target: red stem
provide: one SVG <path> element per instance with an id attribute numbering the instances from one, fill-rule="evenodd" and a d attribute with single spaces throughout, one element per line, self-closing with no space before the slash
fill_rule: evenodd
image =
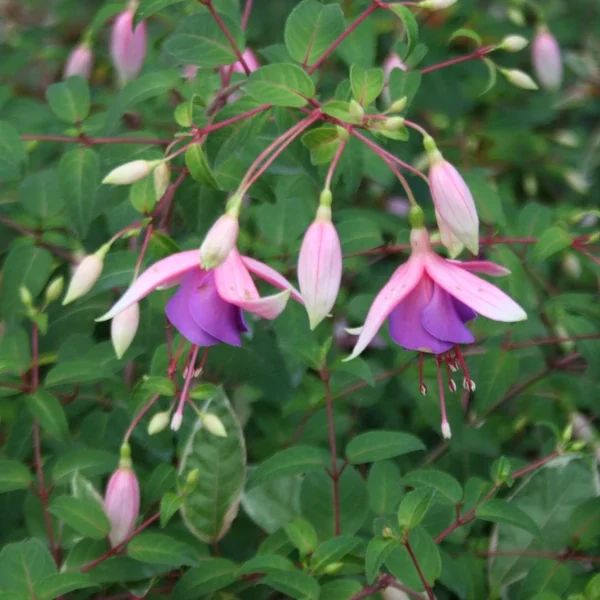
<path id="1" fill-rule="evenodd" d="M 427 594 L 428 600 L 436 600 L 432 590 L 427 581 L 415 555 L 409 542 L 407 538 L 404 544 L 415 567 Z"/>
<path id="2" fill-rule="evenodd" d="M 481 58 L 486 54 L 493 50 L 494 46 L 484 46 L 469 54 L 432 65 L 428 67 L 421 69 L 421 74 L 424 74 L 463 62 L 468 61 L 473 59 L 477 59 Z"/>
<path id="3" fill-rule="evenodd" d="M 151 399 L 136 415 L 132 421 L 124 437 L 123 443 L 127 443 L 135 428 L 149 411 L 152 407 L 157 401 L 160 396 L 157 392 Z"/>
<path id="4" fill-rule="evenodd" d="M 68 143 L 81 143 L 87 145 L 112 144 L 147 144 L 168 146 L 173 140 L 166 140 L 150 138 L 145 138 L 125 137 L 121 138 L 117 137 L 93 137 L 95 138 L 72 136 L 46 135 L 27 134 L 20 137 L 24 141 L 50 141 Z"/>
<path id="5" fill-rule="evenodd" d="M 253 5 L 253 0 L 246 0 L 244 10 L 241 21 L 241 26 L 242 30 L 245 30 L 247 26 L 252 9 Z"/>
<path id="6" fill-rule="evenodd" d="M 218 13 L 214 8 L 212 0 L 208 0 L 207 6 L 211 14 L 217 23 L 219 27 L 227 39 L 238 60 L 242 66 L 247 76 L 251 73 L 251 72 L 240 50 L 228 29 Z"/>
<path id="7" fill-rule="evenodd" d="M 342 140 L 339 145 L 335 155 L 329 168 L 326 178 L 325 185 L 325 189 L 330 189 L 332 179 L 333 179 L 334 172 L 338 164 L 345 147 L 347 143 L 347 140 Z"/>
<path id="8" fill-rule="evenodd" d="M 329 373 L 325 368 L 321 372 L 321 378 L 323 382 L 325 393 L 328 422 L 329 442 L 332 463 L 330 476 L 331 476 L 333 487 L 333 502 L 334 524 L 335 536 L 341 535 L 340 498 L 339 500 L 339 484 L 340 474 L 337 467 L 337 450 L 333 412 L 333 402 L 329 380 Z"/>

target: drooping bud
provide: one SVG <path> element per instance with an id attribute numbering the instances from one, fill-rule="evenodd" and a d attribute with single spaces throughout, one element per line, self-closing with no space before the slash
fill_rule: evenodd
<path id="1" fill-rule="evenodd" d="M 555 91 L 559 89 L 561 85 L 563 76 L 563 67 L 560 47 L 557 41 L 545 25 L 541 25 L 538 29 L 532 44 L 532 60 L 536 76 L 541 85 L 546 89 L 551 91 Z"/>
<path id="2" fill-rule="evenodd" d="M 123 164 L 109 172 L 102 181 L 103 184 L 122 185 L 129 185 L 146 177 L 164 161 L 158 160 L 149 161 L 140 159 Z"/>
<path id="3" fill-rule="evenodd" d="M 424 144 L 428 154 L 430 166 L 429 175 L 430 189 L 437 213 L 441 218 L 440 230 L 442 234 L 450 244 L 449 249 L 454 253 L 457 248 L 456 243 L 448 239 L 447 230 L 461 243 L 465 245 L 472 253 L 477 254 L 479 250 L 479 221 L 473 197 L 465 181 L 455 167 L 443 158 L 431 136 L 424 139 Z"/>
<path id="4" fill-rule="evenodd" d="M 206 235 L 200 249 L 200 264 L 202 268 L 209 270 L 219 266 L 225 260 L 236 245 L 239 228 L 239 224 L 237 216 L 226 213 L 219 218 L 213 225 Z"/>
<path id="5" fill-rule="evenodd" d="M 503 38 L 496 48 L 508 52 L 515 53 L 520 51 L 528 45 L 529 41 L 525 37 L 518 35 L 510 35 Z"/>
<path id="6" fill-rule="evenodd" d="M 516 69 L 499 69 L 504 76 L 507 80 L 511 84 L 522 89 L 529 90 L 535 90 L 539 89 L 537 85 L 531 77 L 526 73 L 520 70 Z"/>
<path id="7" fill-rule="evenodd" d="M 300 251 L 298 263 L 298 276 L 301 292 L 309 318 L 311 331 L 329 315 L 335 303 L 340 288 L 342 272 L 342 253 L 339 237 L 331 219 L 331 193 L 328 189 L 321 194 L 321 202 L 315 219 L 308 229 L 304 237 Z"/>
<path id="8" fill-rule="evenodd" d="M 170 414 L 168 411 L 164 411 L 155 414 L 150 421 L 148 425 L 147 431 L 148 435 L 154 435 L 163 431 L 169 425 L 170 419 Z"/>
<path id="9" fill-rule="evenodd" d="M 46 289 L 45 294 L 45 303 L 49 304 L 55 301 L 59 298 L 62 293 L 64 285 L 64 277 L 60 276 L 53 279 L 50 283 Z"/>
<path id="10" fill-rule="evenodd" d="M 99 249 L 96 253 L 85 256 L 76 268 L 74 272 L 62 304 L 66 305 L 83 296 L 89 292 L 99 278 L 102 272 L 104 262 L 104 258 L 111 247 L 107 244 Z"/>
<path id="11" fill-rule="evenodd" d="M 170 182 L 170 170 L 168 162 L 161 162 L 155 169 L 153 173 L 155 195 L 157 200 L 159 200 L 163 197 L 167 190 L 169 186 Z"/>
<path id="12" fill-rule="evenodd" d="M 256 71 L 260 68 L 260 64 L 254 52 L 250 48 L 246 48 L 246 50 L 242 53 L 242 57 L 244 61 L 250 72 Z M 244 67 L 240 61 L 236 61 L 231 68 L 233 72 L 241 73 L 245 73 Z"/>
<path id="13" fill-rule="evenodd" d="M 112 474 L 107 487 L 104 503 L 104 510 L 110 521 L 111 529 L 108 537 L 112 547 L 117 546 L 129 537 L 134 530 L 136 521 L 139 515 L 140 497 L 140 492 L 138 480 L 132 468 L 129 445 L 124 444 L 121 449 L 121 458 L 118 469 Z"/>
<path id="14" fill-rule="evenodd" d="M 417 4 L 421 8 L 423 8 L 432 11 L 437 11 L 446 9 L 450 7 L 455 4 L 458 0 L 423 0 Z"/>
<path id="15" fill-rule="evenodd" d="M 349 104 L 348 108 L 348 112 L 351 118 L 358 123 L 362 122 L 364 115 L 364 109 L 356 100 L 352 99 Z"/>
<path id="16" fill-rule="evenodd" d="M 562 262 L 562 267 L 563 271 L 570 279 L 575 280 L 579 280 L 581 276 L 582 272 L 582 266 L 579 257 L 576 253 L 572 252 L 567 252 L 564 256 Z"/>
<path id="17" fill-rule="evenodd" d="M 129 347 L 134 338 L 138 328 L 140 316 L 139 304 L 136 302 L 116 315 L 111 322 L 111 339 L 117 358 L 121 359 Z"/>
<path id="18" fill-rule="evenodd" d="M 405 96 L 401 98 L 400 99 L 393 102 L 388 110 L 388 112 L 394 113 L 395 112 L 400 112 L 406 107 L 407 101 L 407 97 Z"/>
<path id="19" fill-rule="evenodd" d="M 117 15 L 113 25 L 110 48 L 112 60 L 118 75 L 119 81 L 121 86 L 136 78 L 141 71 L 146 54 L 146 22 L 141 22 L 133 30 L 134 8 L 131 7 Z"/>
<path id="20" fill-rule="evenodd" d="M 72 50 L 67 59 L 63 73 L 63 79 L 66 79 L 72 76 L 80 76 L 87 80 L 90 78 L 93 64 L 93 54 L 90 46 L 85 42 L 80 44 Z"/>
<path id="21" fill-rule="evenodd" d="M 383 121 L 383 126 L 385 130 L 393 132 L 398 131 L 404 126 L 404 117 L 391 117 Z"/>
<path id="22" fill-rule="evenodd" d="M 227 437 L 227 432 L 221 419 L 215 415 L 211 413 L 204 413 L 204 412 L 199 415 L 201 419 L 203 426 L 212 434 L 218 437 Z"/>

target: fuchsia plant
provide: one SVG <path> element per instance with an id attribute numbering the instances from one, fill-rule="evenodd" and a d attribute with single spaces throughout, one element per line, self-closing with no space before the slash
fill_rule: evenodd
<path id="1" fill-rule="evenodd" d="M 110 50 L 113 63 L 118 75 L 119 81 L 122 86 L 137 77 L 141 71 L 146 54 L 146 41 L 147 35 L 145 22 L 140 23 L 134 27 L 133 21 L 136 9 L 139 3 L 137 0 L 131 0 L 126 10 L 118 15 L 113 25 Z"/>

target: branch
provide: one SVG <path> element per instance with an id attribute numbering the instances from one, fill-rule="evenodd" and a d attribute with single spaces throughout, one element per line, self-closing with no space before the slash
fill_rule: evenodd
<path id="1" fill-rule="evenodd" d="M 168 140 L 149 138 L 123 137 L 124 138 L 114 137 L 95 137 L 91 138 L 86 136 L 70 136 L 48 135 L 27 134 L 20 137 L 24 141 L 49 141 L 67 143 L 79 143 L 87 145 L 114 144 L 142 144 L 161 145 L 168 146 L 173 140 Z"/>
<path id="2" fill-rule="evenodd" d="M 422 582 L 429 600 L 436 600 L 432 590 L 427 581 L 415 555 L 409 542 L 408 538 L 404 543 L 405 546 Z"/>
<path id="3" fill-rule="evenodd" d="M 250 75 L 251 71 L 246 62 L 237 44 L 218 13 L 215 9 L 212 0 L 209 0 L 206 4 L 211 14 L 217 23 L 219 27 L 227 39 L 238 60 L 243 68 L 246 75 Z"/>
<path id="4" fill-rule="evenodd" d="M 437 70 L 451 66 L 456 64 L 474 59 L 480 59 L 494 49 L 494 46 L 483 46 L 472 53 L 436 64 L 421 69 L 421 74 L 425 74 Z"/>

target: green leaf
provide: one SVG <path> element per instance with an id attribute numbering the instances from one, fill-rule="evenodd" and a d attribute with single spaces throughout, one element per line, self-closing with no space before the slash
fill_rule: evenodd
<path id="1" fill-rule="evenodd" d="M 485 357 L 478 357 L 475 363 L 474 376 L 476 383 L 476 403 L 478 411 L 482 413 L 490 409 L 497 401 L 501 399 L 516 381 L 519 373 L 519 360 L 515 354 L 500 348 L 493 348 L 486 353 Z"/>
<path id="2" fill-rule="evenodd" d="M 335 4 L 324 5 L 316 0 L 302 0 L 291 12 L 285 23 L 284 36 L 285 44 L 291 57 L 306 66 L 310 66 L 320 58 L 331 44 L 344 31 L 345 25 L 344 15 L 339 5 Z"/>
<path id="3" fill-rule="evenodd" d="M 372 221 L 364 219 L 348 219 L 339 223 L 337 228 L 343 253 L 350 254 L 377 247 L 383 243 L 380 227 Z"/>
<path id="4" fill-rule="evenodd" d="M 493 499 L 479 505 L 476 509 L 475 513 L 476 517 L 483 520 L 515 526 L 528 532 L 539 538 L 541 534 L 538 526 L 528 514 L 515 505 L 507 501 L 499 499 Z"/>
<path id="5" fill-rule="evenodd" d="M 393 550 L 398 547 L 398 541 L 393 539 L 387 539 L 375 537 L 370 540 L 365 555 L 365 563 L 366 577 L 369 584 L 373 582 L 379 570 Z"/>
<path id="6" fill-rule="evenodd" d="M 37 173 L 28 175 L 20 186 L 19 195 L 20 202 L 27 211 L 36 216 L 42 218 L 46 218 L 54 215 L 60 211 L 63 207 L 63 200 L 61 192 L 58 171 L 55 169 L 48 169 Z"/>
<path id="7" fill-rule="evenodd" d="M 77 573 L 64 573 L 62 572 L 51 575 L 43 580 L 39 585 L 38 593 L 41 600 L 53 600 L 71 592 L 97 586 L 89 574 Z"/>
<path id="8" fill-rule="evenodd" d="M 420 88 L 422 77 L 420 71 L 403 71 L 399 69 L 393 69 L 389 78 L 389 84 L 390 97 L 392 101 L 399 100 L 404 97 L 407 97 L 405 112 L 411 104 Z"/>
<path id="9" fill-rule="evenodd" d="M 73 124 L 80 123 L 86 119 L 90 110 L 90 93 L 88 83 L 83 77 L 77 76 L 73 76 L 62 82 L 53 84 L 48 87 L 46 91 L 46 98 L 51 109 L 58 118 L 65 122 Z"/>
<path id="10" fill-rule="evenodd" d="M 363 106 L 367 106 L 373 102 L 380 94 L 384 87 L 385 79 L 383 70 L 378 68 L 372 69 L 365 69 L 357 65 L 352 65 L 350 72 L 350 77 L 352 93 L 355 100 Z"/>
<path id="11" fill-rule="evenodd" d="M 392 461 L 379 461 L 373 464 L 369 472 L 367 483 L 368 487 L 371 510 L 377 515 L 382 516 L 395 511 L 402 496 L 401 475 L 400 471 L 396 464 Z"/>
<path id="12" fill-rule="evenodd" d="M 218 396 L 208 401 L 204 409 L 220 418 L 227 432 L 227 437 L 218 437 L 208 432 L 202 425 L 201 419 L 197 421 L 187 443 L 181 460 L 179 474 L 185 478 L 191 470 L 199 469 L 201 475 L 198 485 L 185 496 L 181 511 L 185 525 L 192 533 L 205 542 L 213 542 L 219 540 L 229 529 L 237 513 L 245 480 L 246 462 L 246 452 L 242 429 L 238 419 L 221 387 Z"/>
<path id="13" fill-rule="evenodd" d="M 163 95 L 170 90 L 178 85 L 181 78 L 181 73 L 176 70 L 165 70 L 146 73 L 131 81 L 121 90 L 110 106 L 106 119 L 105 127 L 108 133 L 117 127 L 121 115 L 136 105 L 146 100 L 154 97 Z M 185 22 L 190 21 L 191 17 L 183 21 Z"/>
<path id="14" fill-rule="evenodd" d="M 203 148 L 200 143 L 195 143 L 186 150 L 185 155 L 185 162 L 192 178 L 202 183 L 212 189 L 221 189 L 204 154 Z"/>
<path id="15" fill-rule="evenodd" d="M 400 504 L 398 511 L 398 522 L 400 526 L 410 530 L 420 523 L 430 507 L 436 492 L 430 488 L 417 488 L 405 495 Z"/>
<path id="16" fill-rule="evenodd" d="M 334 100 L 325 103 L 322 105 L 321 110 L 323 113 L 329 115 L 346 122 L 352 122 L 353 120 L 349 113 L 349 102 L 338 100 Z"/>
<path id="17" fill-rule="evenodd" d="M 32 477 L 30 471 L 21 463 L 15 460 L 0 459 L 0 493 L 8 492 L 20 489 L 25 489 L 32 483 Z"/>
<path id="18" fill-rule="evenodd" d="M 69 432 L 67 419 L 64 410 L 57 399 L 51 394 L 43 389 L 39 389 L 34 393 L 25 397 L 25 401 L 28 409 L 32 416 L 39 421 L 42 428 L 53 437 L 65 443 L 69 443 Z"/>
<path id="19" fill-rule="evenodd" d="M 264 203 L 259 208 L 258 226 L 261 234 L 270 242 L 279 247 L 293 246 L 309 225 L 311 221 L 308 211 L 304 210 L 303 198 L 295 194 L 293 189 L 288 186 L 287 190 L 282 183 L 278 183 L 276 191 L 277 200 L 275 205 Z M 282 182 L 287 181 L 282 178 Z"/>
<path id="20" fill-rule="evenodd" d="M 487 58 L 483 58 L 483 61 L 486 66 L 488 70 L 488 82 L 486 87 L 483 92 L 480 93 L 479 96 L 483 96 L 495 86 L 497 79 L 497 69 L 496 65 L 492 60 Z"/>
<path id="21" fill-rule="evenodd" d="M 142 532 L 134 537 L 128 544 L 128 555 L 133 558 L 142 562 L 154 564 L 165 565 L 171 567 L 194 566 L 198 566 L 198 560 L 192 547 L 180 541 L 161 533 L 150 533 Z"/>
<path id="22" fill-rule="evenodd" d="M 130 186 L 129 191 L 129 199 L 131 204 L 136 211 L 141 214 L 148 214 L 152 212 L 157 202 L 156 192 L 153 177 L 146 177 L 141 180 L 137 181 Z"/>
<path id="23" fill-rule="evenodd" d="M 321 593 L 320 598 L 330 600 L 350 600 L 363 589 L 359 582 L 353 579 L 338 579 L 333 581 L 328 582 L 321 587 Z"/>
<path id="24" fill-rule="evenodd" d="M 144 486 L 144 499 L 149 504 L 153 504 L 163 497 L 164 494 L 174 489 L 177 482 L 177 472 L 173 465 L 162 463 L 155 468 L 147 482 Z"/>
<path id="25" fill-rule="evenodd" d="M 84 239 L 87 235 L 90 225 L 95 213 L 95 198 L 97 189 L 100 183 L 100 165 L 97 153 L 91 148 L 85 147 L 69 151 L 62 156 L 59 166 L 59 177 L 67 215 L 72 227 L 80 239 Z"/>
<path id="26" fill-rule="evenodd" d="M 212 593 L 228 586 L 236 580 L 236 576 L 237 566 L 232 562 L 226 559 L 220 558 L 209 558 L 200 562 L 200 566 L 192 568 L 183 575 L 173 590 L 172 597 L 181 600 L 194 600 Z"/>
<path id="27" fill-rule="evenodd" d="M 600 535 L 600 497 L 589 499 L 575 507 L 569 518 L 569 526 L 574 538 L 584 541 L 591 540 Z M 2 473 L 2 468 L 0 465 L 0 473 Z"/>
<path id="28" fill-rule="evenodd" d="M 464 38 L 468 38 L 474 41 L 479 48 L 482 44 L 482 40 L 480 35 L 476 32 L 470 29 L 466 28 L 461 28 L 452 33 L 448 41 L 451 42 L 457 38 L 461 37 Z"/>
<path id="29" fill-rule="evenodd" d="M 301 571 L 281 571 L 277 573 L 271 573 L 261 580 L 261 583 L 273 588 L 286 595 L 297 600 L 318 600 L 320 593 L 320 588 L 318 582 L 311 576 Z"/>
<path id="30" fill-rule="evenodd" d="M 332 161 L 340 144 L 337 128 L 334 126 L 325 125 L 311 130 L 303 135 L 301 139 L 302 143 L 310 150 L 311 162 L 314 165 L 326 164 Z"/>
<path id="31" fill-rule="evenodd" d="M 249 479 L 248 487 L 251 488 L 263 482 L 293 475 L 324 471 L 324 452 L 319 448 L 301 445 L 297 445 L 278 452 L 264 461 L 254 470 Z"/>
<path id="32" fill-rule="evenodd" d="M 392 3 L 385 6 L 391 10 L 399 17 L 403 24 L 405 29 L 408 46 L 407 54 L 401 57 L 402 60 L 406 60 L 410 55 L 418 42 L 419 36 L 419 31 L 418 24 L 413 14 L 409 8 L 399 3 Z"/>
<path id="33" fill-rule="evenodd" d="M 311 554 L 317 545 L 318 542 L 317 533 L 309 522 L 301 518 L 296 518 L 286 525 L 284 529 L 289 539 L 298 550 L 302 556 Z"/>
<path id="34" fill-rule="evenodd" d="M 229 41 L 215 20 L 209 13 L 191 15 L 182 20 L 181 24 L 173 34 L 169 36 L 164 44 L 164 49 L 183 64 L 190 64 L 204 68 L 212 68 L 231 64 L 237 61 L 237 57 Z M 245 44 L 244 35 L 239 25 L 226 16 L 221 14 L 220 16 L 225 26 L 231 35 L 239 50 L 243 52 Z"/>
<path id="35" fill-rule="evenodd" d="M 548 259 L 557 253 L 571 246 L 572 238 L 562 227 L 554 226 L 542 233 L 537 243 L 534 245 L 532 255 L 534 262 L 539 263 Z"/>
<path id="36" fill-rule="evenodd" d="M 173 493 L 166 493 L 161 500 L 160 505 L 160 525 L 163 529 L 168 523 L 172 517 L 181 507 L 183 503 L 183 497 Z"/>
<path id="37" fill-rule="evenodd" d="M 474 198 L 477 210 L 480 218 L 483 222 L 502 226 L 506 226 L 507 222 L 502 203 L 502 199 L 496 189 L 489 184 L 483 176 L 473 173 L 466 173 L 462 175 L 470 190 Z"/>
<path id="38" fill-rule="evenodd" d="M 299 107 L 305 106 L 310 98 L 314 96 L 315 90 L 314 83 L 301 67 L 295 64 L 281 63 L 266 66 L 259 69 L 251 74 L 245 89 L 258 102 L 270 104 L 276 106 Z"/>
<path id="39" fill-rule="evenodd" d="M 110 522 L 103 509 L 95 500 L 65 496 L 60 496 L 53 499 L 50 505 L 49 509 L 52 514 L 79 533 L 84 536 L 94 539 L 102 539 L 106 537 L 110 530 Z"/>
<path id="40" fill-rule="evenodd" d="M 2 589 L 24 594 L 26 598 L 40 595 L 41 583 L 47 578 L 56 573 L 56 568 L 50 552 L 44 543 L 38 539 L 34 538 L 19 542 L 6 544 L 0 553 L 0 585 Z"/>
<path id="41" fill-rule="evenodd" d="M 531 564 L 531 568 L 527 574 L 519 590 L 518 600 L 531 600 L 535 598 L 540 600 L 544 597 L 548 600 L 552 597 L 563 599 L 571 581 L 571 574 L 566 564 L 558 564 L 554 561 L 550 560 L 541 560 Z M 548 597 L 547 595 L 553 593 L 558 595 Z"/>
<path id="42" fill-rule="evenodd" d="M 142 20 L 147 19 L 161 10 L 171 5 L 183 2 L 185 0 L 141 0 L 135 14 L 134 21 L 135 24 L 140 23 Z"/>
<path id="43" fill-rule="evenodd" d="M 318 573 L 323 571 L 329 564 L 338 562 L 351 552 L 356 549 L 361 542 L 360 538 L 344 535 L 342 535 L 332 539 L 322 542 L 315 548 L 310 560 L 310 568 L 311 572 Z"/>
<path id="44" fill-rule="evenodd" d="M 348 461 L 352 464 L 361 464 L 380 460 L 384 460 L 416 451 L 426 449 L 423 443 L 417 437 L 401 432 L 382 430 L 363 433 L 351 440 L 346 449 L 346 456 Z"/>
<path id="45" fill-rule="evenodd" d="M 15 128 L 7 122 L 0 120 L 0 181 L 12 181 L 20 178 L 22 174 L 22 170 L 27 160 L 27 156 L 24 144 L 21 140 L 19 134 Z"/>
<path id="46" fill-rule="evenodd" d="M 86 358 L 84 359 L 78 359 L 62 362 L 51 369 L 46 376 L 45 383 L 46 387 L 54 387 L 71 383 L 78 384 L 96 381 L 106 379 L 110 374 L 104 367 L 91 359 Z"/>
<path id="47" fill-rule="evenodd" d="M 279 555 L 262 554 L 252 558 L 244 563 L 239 569 L 236 574 L 237 577 L 259 573 L 265 574 L 283 571 L 293 571 L 295 568 L 294 564 L 288 559 Z"/>
<path id="48" fill-rule="evenodd" d="M 57 483 L 64 483 L 70 480 L 73 475 L 77 472 L 88 478 L 108 474 L 116 468 L 118 461 L 117 455 L 103 450 L 83 449 L 78 449 L 62 456 L 56 461 L 52 473 L 53 480 Z"/>
<path id="49" fill-rule="evenodd" d="M 462 487 L 456 479 L 447 473 L 432 469 L 423 469 L 410 472 L 402 478 L 402 484 L 411 486 L 417 489 L 421 487 L 428 488 L 436 492 L 436 499 L 446 501 L 453 505 L 459 504 L 462 499 L 463 495 Z"/>

